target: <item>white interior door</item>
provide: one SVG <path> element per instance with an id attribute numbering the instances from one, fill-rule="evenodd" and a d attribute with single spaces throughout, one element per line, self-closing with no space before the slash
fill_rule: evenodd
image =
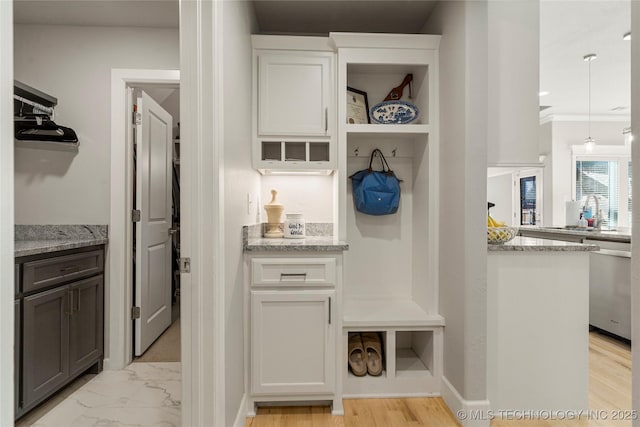
<path id="1" fill-rule="evenodd" d="M 170 231 L 172 224 L 171 212 L 172 194 L 171 176 L 172 158 L 172 117 L 146 93 L 142 92 L 142 96 L 137 99 L 136 140 L 137 165 L 136 182 L 136 207 L 141 213 L 136 229 L 136 266 L 135 305 L 140 308 L 140 317 L 134 321 L 135 329 L 135 355 L 140 356 L 154 342 L 171 323 L 171 238 Z"/>

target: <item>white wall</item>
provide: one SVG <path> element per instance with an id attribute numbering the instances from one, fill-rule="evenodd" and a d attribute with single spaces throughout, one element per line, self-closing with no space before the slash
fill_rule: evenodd
<path id="1" fill-rule="evenodd" d="M 4 343 L 3 349 L 0 353 L 0 426 L 13 426 L 14 405 L 14 355 L 13 351 L 14 335 L 14 215 L 13 160 L 14 156 L 13 141 L 13 104 L 12 100 L 13 90 L 13 16 L 12 1 L 0 1 L 0 70 L 0 228 L 0 342 Z"/>
<path id="2" fill-rule="evenodd" d="M 261 222 L 267 222 L 267 217 L 263 205 L 271 201 L 271 189 L 277 189 L 277 202 L 283 204 L 285 209 L 283 214 L 282 221 L 286 218 L 286 213 L 302 213 L 306 222 L 333 222 L 333 176 L 274 176 L 262 176 L 262 186 L 259 207 L 261 215 Z"/>
<path id="3" fill-rule="evenodd" d="M 503 221 L 508 225 L 513 225 L 513 217 L 512 213 L 513 205 L 513 175 L 510 173 L 489 177 L 487 179 L 487 200 L 496 204 L 491 210 L 491 216 L 497 221 Z"/>
<path id="4" fill-rule="evenodd" d="M 440 163 L 440 230 L 447 230 L 446 238 L 440 238 L 439 293 L 440 311 L 446 322 L 444 338 L 444 376 L 465 400 L 486 400 L 486 222 L 487 124 L 487 7 L 485 2 L 438 2 L 422 32 L 442 35 L 440 46 Z"/>
<path id="5" fill-rule="evenodd" d="M 133 28 L 27 25 L 15 25 L 15 79 L 57 97 L 56 123 L 73 128 L 77 132 L 80 142 L 77 152 L 28 148 L 15 148 L 15 216 L 17 224 L 107 224 L 109 220 L 110 96 L 111 68 L 179 69 L 178 29 Z"/>
<path id="6" fill-rule="evenodd" d="M 247 192 L 258 194 L 260 186 L 259 175 L 251 166 L 251 127 L 246 125 L 246 119 L 251 113 L 251 105 L 252 52 L 250 34 L 258 29 L 252 3 L 243 1 L 225 1 L 223 5 L 223 53 L 224 57 L 223 70 L 224 91 L 223 98 L 224 130 L 224 167 L 225 275 L 225 299 L 226 305 L 225 328 L 225 426 L 232 426 L 239 409 L 244 391 L 244 287 L 242 239 L 242 225 L 255 223 L 257 212 L 247 213 Z"/>
<path id="7" fill-rule="evenodd" d="M 539 0 L 518 0 L 514 1 L 487 1 L 488 29 L 488 85 L 489 85 L 487 102 L 488 114 L 488 161 L 490 165 L 538 162 L 538 119 L 539 99 L 538 95 L 539 77 Z"/>
<path id="8" fill-rule="evenodd" d="M 637 203 L 634 203 L 632 226 L 632 237 L 631 280 L 632 286 L 631 290 L 632 304 L 632 364 L 636 367 L 632 372 L 632 409 L 640 412 L 640 369 L 637 368 L 640 364 L 640 320 L 639 316 L 640 310 L 640 242 L 638 230 L 640 230 L 640 209 L 636 209 Z M 631 95 L 632 127 L 635 138 L 632 147 L 632 163 L 640 165 L 640 150 L 638 144 L 640 133 L 640 79 L 634 77 L 631 81 Z M 631 11 L 632 31 L 635 35 L 631 42 L 631 76 L 638 76 L 640 72 L 640 44 L 638 36 L 640 32 L 640 3 L 633 1 L 631 5 Z M 640 201 L 640 185 L 633 185 L 633 201 Z M 640 168 L 636 167 L 633 171 L 633 182 L 640 182 Z M 632 427 L 640 427 L 640 419 L 635 419 Z"/>
<path id="9" fill-rule="evenodd" d="M 583 145 L 588 132 L 588 121 L 576 122 L 567 122 L 553 121 L 552 126 L 552 142 L 551 165 L 552 187 L 551 191 L 552 217 L 546 216 L 546 202 L 549 198 L 545 191 L 545 225 L 565 226 L 565 202 L 574 199 L 572 192 L 572 174 L 574 173 L 572 163 L 572 145 Z M 629 125 L 628 122 L 591 122 L 591 134 L 596 140 L 596 146 L 616 145 L 624 146 L 624 139 L 622 133 L 623 128 Z"/>

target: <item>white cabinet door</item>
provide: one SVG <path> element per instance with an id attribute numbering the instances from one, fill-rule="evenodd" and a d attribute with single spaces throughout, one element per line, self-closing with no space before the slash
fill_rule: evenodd
<path id="1" fill-rule="evenodd" d="M 252 391 L 254 395 L 305 393 L 330 393 L 334 391 L 335 365 L 335 329 L 333 323 L 334 317 L 332 301 L 335 301 L 335 290 L 291 291 L 278 290 L 276 291 L 251 291 L 252 317 L 251 339 L 252 369 Z"/>
<path id="2" fill-rule="evenodd" d="M 258 57 L 258 135 L 328 136 L 330 132 L 331 102 L 331 54 L 301 52 L 273 53 L 259 52 Z"/>

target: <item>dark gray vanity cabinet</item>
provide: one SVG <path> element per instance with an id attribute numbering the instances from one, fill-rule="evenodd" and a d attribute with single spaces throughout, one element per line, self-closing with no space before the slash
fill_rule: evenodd
<path id="1" fill-rule="evenodd" d="M 26 406 L 52 393 L 65 383 L 69 376 L 69 312 L 70 308 L 68 286 L 37 293 L 24 298 L 23 328 L 23 366 L 22 370 L 23 390 L 23 404 Z"/>
<path id="2" fill-rule="evenodd" d="M 103 276 L 99 275 L 70 285 L 70 291 L 73 296 L 74 305 L 70 310 L 74 313 L 70 316 L 69 335 L 69 351 L 70 375 L 74 376 L 85 370 L 94 363 L 96 359 L 101 358 L 103 351 L 104 336 L 103 329 L 103 297 L 104 293 Z"/>
<path id="3" fill-rule="evenodd" d="M 16 273 L 18 290 L 16 305 L 16 363 L 16 370 L 19 374 L 16 385 L 16 419 L 21 416 L 91 367 L 102 369 L 104 333 L 104 247 L 91 247 L 16 259 L 19 267 Z"/>
<path id="4" fill-rule="evenodd" d="M 16 299 L 14 305 L 14 380 L 14 391 L 15 401 L 14 409 L 15 413 L 18 413 L 19 404 L 20 378 L 20 367 L 22 343 L 21 340 L 21 307 L 20 300 Z"/>

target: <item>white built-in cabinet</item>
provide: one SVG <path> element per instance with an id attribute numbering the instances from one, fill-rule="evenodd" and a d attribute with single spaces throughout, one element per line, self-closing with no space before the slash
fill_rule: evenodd
<path id="1" fill-rule="evenodd" d="M 252 331 L 251 337 L 252 351 L 252 391 L 254 395 L 269 393 L 334 393 L 335 340 L 335 329 L 332 324 L 335 319 L 334 311 L 335 290 L 273 290 L 273 291 L 251 291 Z"/>
<path id="2" fill-rule="evenodd" d="M 254 129 L 254 167 L 263 172 L 280 169 L 301 170 L 320 168 L 311 159 L 312 143 L 329 142 L 327 167 L 334 168 L 335 229 L 339 240 L 348 243 L 350 249 L 341 255 L 304 252 L 246 256 L 248 324 L 250 330 L 246 340 L 249 357 L 247 362 L 249 399 L 248 414 L 252 414 L 256 403 L 331 400 L 334 414 L 342 413 L 342 397 L 439 396 L 443 371 L 443 339 L 445 320 L 439 313 L 439 178 L 438 51 L 440 36 L 422 35 L 331 33 L 328 38 L 312 38 L 317 49 L 309 49 L 304 37 L 272 36 L 254 36 L 255 85 L 273 85 L 275 89 L 256 87 Z M 368 167 L 370 154 L 376 148 L 381 149 L 395 173 L 402 180 L 400 208 L 396 214 L 381 216 L 365 215 L 355 210 L 349 176 Z M 331 100 L 327 105 L 328 122 L 326 135 L 322 135 L 321 107 L 314 107 L 313 114 L 301 113 L 308 128 L 302 132 L 297 124 L 286 124 L 286 114 L 273 116 L 272 123 L 263 123 L 262 108 L 304 107 L 297 98 L 290 106 L 281 107 L 291 97 L 306 96 L 300 93 L 280 96 L 287 85 L 287 73 L 299 75 L 294 87 L 313 94 L 308 98 L 319 104 L 321 88 L 304 89 L 304 74 L 310 81 L 321 79 L 322 72 L 306 68 L 319 51 L 330 54 L 336 79 Z M 347 86 L 366 93 L 370 107 L 381 102 L 390 90 L 400 84 L 408 73 L 413 75 L 410 101 L 420 109 L 418 119 L 408 124 L 347 124 Z M 377 332 L 383 341 L 383 375 L 358 377 L 349 372 L 347 346 L 349 334 Z M 299 162 L 289 161 L 288 146 L 299 150 Z"/>
<path id="3" fill-rule="evenodd" d="M 274 170 L 323 170 L 328 173 L 336 168 L 335 129 L 335 53 L 328 45 L 328 38 L 308 37 L 253 36 L 254 58 L 254 127 L 253 164 L 255 168 L 264 173 Z"/>
<path id="4" fill-rule="evenodd" d="M 344 254 L 343 319 L 343 353 L 340 362 L 343 373 L 343 397 L 368 397 L 439 395 L 443 366 L 442 356 L 444 319 L 438 309 L 439 174 L 438 101 L 438 49 L 440 36 L 423 35 L 332 33 L 330 37 L 337 47 L 338 98 L 339 194 L 339 238 L 349 243 L 350 250 Z M 400 207 L 396 214 L 381 216 L 366 215 L 355 211 L 349 175 L 368 167 L 371 153 L 376 147 L 383 152 L 391 168 L 402 181 Z M 402 98 L 416 105 L 420 112 L 417 120 L 408 124 L 347 124 L 347 86 L 366 93 L 370 107 L 382 101 L 391 89 L 399 85 L 408 73 L 413 75 L 411 98 L 407 87 Z M 378 332 L 383 341 L 384 369 L 381 376 L 355 377 L 348 369 L 347 343 L 349 335 L 361 332 Z"/>
<path id="5" fill-rule="evenodd" d="M 341 395 L 339 391 L 341 373 L 336 367 L 340 337 L 339 299 L 342 271 L 342 254 L 306 252 L 268 252 L 244 257 L 248 283 L 249 330 L 246 338 L 250 355 L 248 359 L 249 396 L 248 413 L 253 414 L 257 404 L 272 402 L 317 401 L 331 401 L 334 414 L 342 414 Z"/>

